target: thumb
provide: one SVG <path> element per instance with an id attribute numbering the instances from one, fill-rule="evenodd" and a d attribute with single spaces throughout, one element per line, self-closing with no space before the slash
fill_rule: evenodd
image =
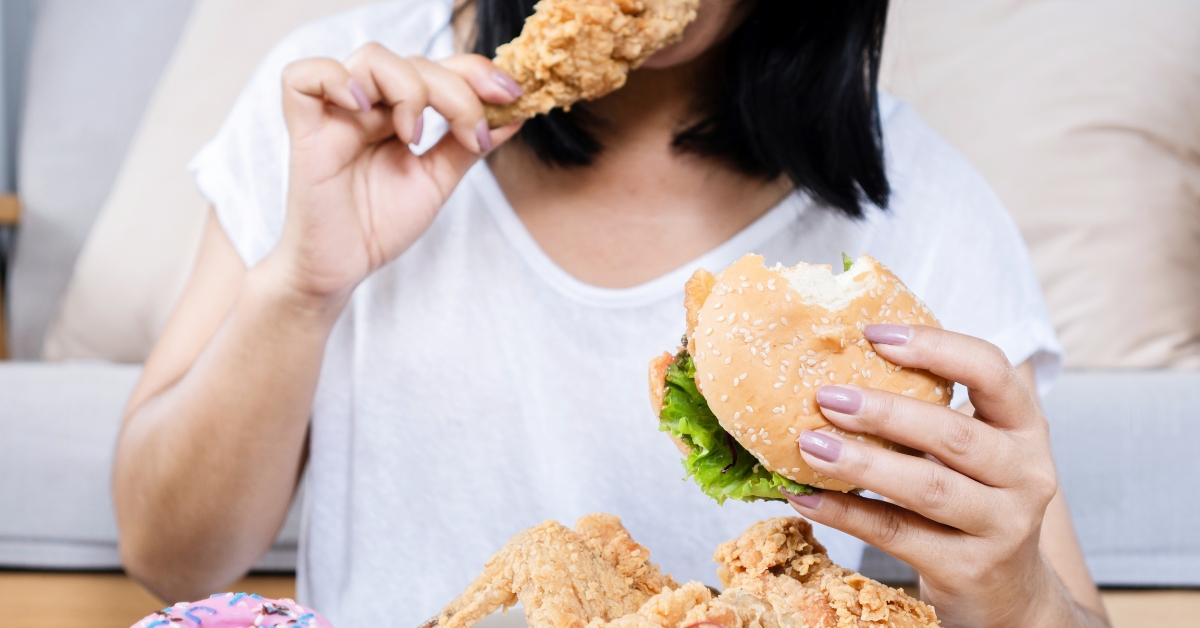
<path id="1" fill-rule="evenodd" d="M 439 187 L 447 193 L 454 188 L 462 177 L 482 155 L 465 146 L 452 135 L 448 133 L 431 148 L 419 158 L 423 166 Z M 498 146 L 512 138 L 521 128 L 523 120 L 508 125 L 487 131 L 492 147 Z"/>

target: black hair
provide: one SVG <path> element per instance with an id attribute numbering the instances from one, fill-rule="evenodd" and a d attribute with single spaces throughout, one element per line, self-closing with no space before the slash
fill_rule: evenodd
<path id="1" fill-rule="evenodd" d="M 890 192 L 884 164 L 881 124 L 877 104 L 877 79 L 889 0 L 740 0 L 757 3 L 726 43 L 716 87 L 697 98 L 699 121 L 675 134 L 674 149 L 723 160 L 744 173 L 773 179 L 785 174 L 797 189 L 810 193 L 816 200 L 855 218 L 862 217 L 864 200 L 885 209 Z M 565 167 L 589 165 L 603 147 L 589 130 L 597 123 L 586 107 L 576 106 L 569 113 L 559 110 L 527 120 L 519 136 L 545 163 Z M 537 0 L 475 0 L 476 17 L 475 52 L 493 58 L 497 46 L 516 38 Z"/>

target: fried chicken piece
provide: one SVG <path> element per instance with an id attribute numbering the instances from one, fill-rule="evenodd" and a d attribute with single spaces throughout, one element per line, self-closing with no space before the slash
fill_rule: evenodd
<path id="1" fill-rule="evenodd" d="M 576 523 L 574 532 L 579 535 L 590 549 L 615 568 L 617 572 L 626 577 L 629 586 L 649 595 L 654 595 L 669 589 L 676 589 L 680 586 L 668 575 L 663 574 L 658 566 L 649 560 L 650 553 L 648 549 L 634 541 L 617 516 L 608 514 L 598 513 L 581 517 Z"/>
<path id="2" fill-rule="evenodd" d="M 832 563 L 825 554 L 824 548 L 813 538 L 811 525 L 801 518 L 777 518 L 754 524 L 740 537 L 719 546 L 713 558 L 722 564 L 718 574 L 724 586 L 743 590 L 758 598 L 770 601 L 777 613 L 785 615 L 791 612 L 810 612 L 816 598 L 799 592 L 799 587 L 821 595 L 836 622 L 827 625 L 831 628 L 922 628 L 940 625 L 932 608 L 904 593 Z"/>
<path id="3" fill-rule="evenodd" d="M 494 128 L 561 107 L 568 110 L 576 101 L 596 99 L 623 86 L 629 71 L 638 67 L 656 51 L 681 39 L 684 28 L 694 19 L 699 0 L 540 0 L 517 38 L 497 48 L 495 64 L 514 78 L 525 91 L 513 104 L 485 106 L 489 126 Z"/>
<path id="4" fill-rule="evenodd" d="M 801 518 L 778 518 L 754 524 L 741 537 L 720 545 L 714 558 L 721 564 L 718 574 L 726 589 L 718 595 L 698 581 L 679 586 L 649 560 L 649 550 L 634 541 L 616 516 L 597 514 L 580 518 L 573 532 L 551 520 L 514 536 L 486 565 L 483 573 L 436 618 L 421 628 L 468 628 L 495 610 L 522 602 L 530 628 L 926 628 L 939 626 L 933 609 L 903 593 L 833 564 L 812 535 L 811 525 Z"/>
<path id="5" fill-rule="evenodd" d="M 576 533 L 551 520 L 517 534 L 486 563 L 483 573 L 439 614 L 435 623 L 442 628 L 467 628 L 498 609 L 510 607 L 519 600 L 526 610 L 527 621 L 531 628 L 582 628 L 593 620 L 609 621 L 635 612 L 653 595 L 677 585 L 649 561 L 649 551 L 632 540 L 617 518 L 610 515 L 589 515 L 579 520 Z"/>

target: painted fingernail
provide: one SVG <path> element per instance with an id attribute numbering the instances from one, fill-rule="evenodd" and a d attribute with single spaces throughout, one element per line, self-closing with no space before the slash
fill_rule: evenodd
<path id="1" fill-rule="evenodd" d="M 845 414 L 854 415 L 859 413 L 863 406 L 864 398 L 861 392 L 854 388 L 842 386 L 822 386 L 818 390 L 816 398 L 819 405 L 824 408 Z"/>
<path id="2" fill-rule="evenodd" d="M 869 325 L 864 329 L 865 336 L 873 343 L 878 343 L 888 345 L 905 345 L 911 340 L 913 332 L 912 328 L 906 325 L 886 324 Z"/>
<path id="3" fill-rule="evenodd" d="M 822 493 L 818 491 L 811 494 L 796 494 L 780 489 L 785 498 L 792 504 L 808 510 L 813 510 L 819 507 L 822 500 Z"/>
<path id="4" fill-rule="evenodd" d="M 842 449 L 842 443 L 837 437 L 825 432 L 818 432 L 810 430 L 804 430 L 799 438 L 799 442 L 801 450 L 827 462 L 836 462 L 840 457 Z"/>
<path id="5" fill-rule="evenodd" d="M 497 84 L 514 98 L 518 98 L 523 95 L 523 88 L 511 77 L 506 73 L 500 70 L 495 70 L 492 74 L 492 78 Z"/>
<path id="6" fill-rule="evenodd" d="M 492 151 L 493 145 L 488 124 L 486 120 L 480 120 L 476 127 L 476 133 L 481 153 L 486 153 Z"/>
<path id="7" fill-rule="evenodd" d="M 412 137 L 411 144 L 419 144 L 423 134 L 423 115 L 418 115 L 415 122 Z"/>
<path id="8" fill-rule="evenodd" d="M 370 111 L 372 107 L 364 89 L 354 78 L 348 79 L 348 88 L 356 102 L 361 112 L 365 112 Z"/>

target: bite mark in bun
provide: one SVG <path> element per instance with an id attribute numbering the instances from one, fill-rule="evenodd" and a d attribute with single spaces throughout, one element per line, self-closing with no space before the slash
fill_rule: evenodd
<path id="1" fill-rule="evenodd" d="M 950 382 L 926 371 L 902 368 L 880 357 L 863 333 L 866 326 L 883 323 L 940 326 L 933 314 L 890 270 L 865 255 L 836 277 L 828 265 L 764 266 L 762 256 L 747 255 L 717 275 L 699 269 L 685 287 L 687 326 L 685 345 L 675 356 L 661 355 L 651 363 L 651 396 L 660 418 L 660 430 L 668 432 L 685 453 L 685 471 L 718 503 L 730 498 L 742 500 L 783 499 L 778 489 L 804 494 L 815 488 L 848 491 L 857 487 L 817 474 L 804 462 L 796 442 L 801 430 L 829 430 L 846 437 L 907 453 L 919 453 L 878 437 L 837 430 L 826 420 L 816 402 L 817 389 L 827 384 L 870 386 L 948 406 L 952 393 Z"/>

